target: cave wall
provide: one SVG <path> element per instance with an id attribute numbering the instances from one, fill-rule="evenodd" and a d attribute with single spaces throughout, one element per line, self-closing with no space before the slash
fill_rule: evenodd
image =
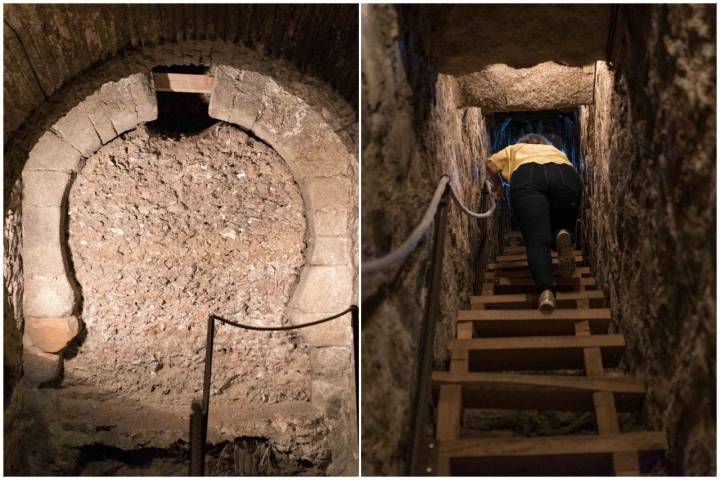
<path id="1" fill-rule="evenodd" d="M 412 7 L 365 5 L 362 9 L 363 34 L 362 77 L 362 158 L 364 173 L 362 177 L 362 254 L 364 260 L 380 257 L 404 241 L 419 221 L 442 175 L 447 174 L 467 205 L 476 210 L 481 208 L 481 190 L 485 173 L 482 162 L 491 147 L 480 108 L 458 108 L 460 97 L 457 81 L 449 76 L 438 74 L 422 50 L 418 36 L 429 28 L 428 18 Z M 432 246 L 432 234 L 428 234 L 415 251 L 402 265 L 374 275 L 363 275 L 362 362 L 362 472 L 366 475 L 404 474 L 411 434 L 410 415 L 416 381 L 417 349 L 428 292 L 429 256 Z M 473 284 L 474 264 L 481 264 L 490 248 L 493 220 L 470 220 L 452 203 L 449 207 L 449 218 L 441 292 L 441 316 L 438 320 L 435 347 L 436 368 L 446 359 L 446 340 L 454 335 L 456 311 L 468 304 Z"/>
<path id="2" fill-rule="evenodd" d="M 353 5 L 215 5 L 210 4 L 84 5 L 17 4 L 4 6 L 4 64 L 5 68 L 4 123 L 5 144 L 10 133 L 16 130 L 36 108 L 72 79 L 96 64 L 120 53 L 147 46 L 191 40 L 211 40 L 232 43 L 258 49 L 265 55 L 290 61 L 303 73 L 321 78 L 341 94 L 350 105 L 357 105 L 357 28 L 357 7 Z M 323 55 L 316 55 L 318 45 L 322 45 Z M 332 28 L 328 28 L 327 18 L 332 18 Z"/>
<path id="3" fill-rule="evenodd" d="M 624 367 L 649 383 L 645 412 L 649 427 L 667 430 L 670 446 L 663 465 L 667 473 L 678 475 L 716 475 L 716 392 L 716 116 L 716 7 L 712 5 L 659 5 L 655 6 L 623 6 L 620 10 L 610 68 L 600 61 L 595 90 L 595 105 L 581 108 L 582 147 L 587 161 L 583 240 L 600 284 L 608 291 L 613 317 L 628 343 Z"/>

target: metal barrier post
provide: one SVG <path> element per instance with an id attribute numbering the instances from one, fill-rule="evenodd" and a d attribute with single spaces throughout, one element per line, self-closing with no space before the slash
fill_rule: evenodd
<path id="1" fill-rule="evenodd" d="M 206 419 L 202 412 L 202 406 L 198 400 L 192 402 L 192 411 L 190 417 L 190 455 L 189 476 L 204 476 L 204 465 L 206 432 L 204 432 L 204 427 Z"/>
<path id="2" fill-rule="evenodd" d="M 434 456 L 431 451 L 430 439 L 424 433 L 430 399 L 431 373 L 434 356 L 435 327 L 440 313 L 439 297 L 442 279 L 444 249 L 448 212 L 448 189 L 446 189 L 439 204 L 435 219 L 434 240 L 428 298 L 424 318 L 423 331 L 418 351 L 418 367 L 416 379 L 417 388 L 416 392 L 413 419 L 413 432 L 411 456 L 409 466 L 409 475 L 425 475 L 432 474 Z"/>

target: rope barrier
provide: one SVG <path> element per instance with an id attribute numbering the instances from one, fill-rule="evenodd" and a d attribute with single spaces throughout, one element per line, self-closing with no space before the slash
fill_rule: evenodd
<path id="1" fill-rule="evenodd" d="M 396 249 L 380 258 L 362 262 L 362 274 L 367 274 L 372 273 L 392 267 L 406 258 L 416 247 L 427 232 L 432 223 L 439 204 L 449 185 L 449 176 L 443 175 L 440 179 L 429 204 L 420 222 L 411 233 L 409 237 Z M 450 191 L 454 200 L 464 213 L 469 216 L 475 218 L 482 219 L 490 217 L 493 213 L 496 207 L 495 199 L 491 196 L 491 206 L 487 212 L 479 213 L 469 210 L 462 202 L 452 186 L 450 184 Z M 491 187 L 490 182 L 486 181 L 486 185 L 489 191 Z"/>
<path id="2" fill-rule="evenodd" d="M 244 324 L 225 319 L 216 315 L 211 315 L 211 318 L 225 324 L 239 328 L 256 331 L 284 331 L 304 328 L 330 321 L 342 316 L 353 311 L 356 306 L 351 306 L 340 312 L 335 314 L 321 319 L 296 325 L 273 327 L 262 327 Z"/>

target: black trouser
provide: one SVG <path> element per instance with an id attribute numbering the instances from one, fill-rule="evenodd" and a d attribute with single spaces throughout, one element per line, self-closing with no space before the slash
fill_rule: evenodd
<path id="1" fill-rule="evenodd" d="M 520 166 L 512 175 L 510 189 L 511 204 L 519 222 L 526 247 L 529 267 L 535 281 L 538 292 L 549 289 L 555 292 L 552 267 L 551 248 L 554 243 L 554 235 L 561 229 L 567 229 L 572 235 L 574 231 L 582 193 L 582 184 L 578 173 L 572 166 L 565 164 L 545 164 L 529 163 Z"/>

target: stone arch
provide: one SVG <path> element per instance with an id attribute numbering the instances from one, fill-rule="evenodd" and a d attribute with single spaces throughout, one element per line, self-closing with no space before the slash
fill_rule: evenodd
<path id="1" fill-rule="evenodd" d="M 304 76 L 286 62 L 267 59 L 254 51 L 233 45 L 208 42 L 186 42 L 146 50 L 103 65 L 92 80 L 97 88 L 82 90 L 81 101 L 59 100 L 60 115 L 26 147 L 29 152 L 22 173 L 22 231 L 24 338 L 24 369 L 38 384 L 59 377 L 62 361 L 62 351 L 79 330 L 80 300 L 68 256 L 65 222 L 69 187 L 86 159 L 116 137 L 158 117 L 157 102 L 149 73 L 154 65 L 207 64 L 215 78 L 209 109 L 210 116 L 248 130 L 272 147 L 287 162 L 303 195 L 308 226 L 306 263 L 289 304 L 288 318 L 294 324 L 338 312 L 354 302 L 357 267 L 355 258 L 357 143 L 351 132 L 357 123 L 355 111 L 320 82 Z M 349 314 L 338 320 L 301 331 L 313 351 L 310 364 L 313 372 L 311 402 L 343 424 L 343 450 L 354 451 L 354 398 L 351 319 Z M 338 415 L 338 400 L 342 406 Z"/>

